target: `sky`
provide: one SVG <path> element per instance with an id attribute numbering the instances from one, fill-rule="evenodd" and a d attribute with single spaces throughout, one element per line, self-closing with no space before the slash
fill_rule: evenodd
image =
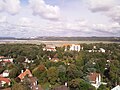
<path id="1" fill-rule="evenodd" d="M 61 36 L 72 37 L 70 36 L 77 37 L 75 36 L 86 37 L 96 36 L 101 37 L 120 37 L 120 0 L 0 0 L 0 37 L 20 37 L 18 38 L 29 37 L 48 36 Z"/>

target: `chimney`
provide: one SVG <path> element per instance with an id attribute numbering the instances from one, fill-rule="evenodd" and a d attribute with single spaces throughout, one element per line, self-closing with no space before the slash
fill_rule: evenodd
<path id="1" fill-rule="evenodd" d="M 21 70 L 21 73 L 23 73 L 23 70 Z"/>

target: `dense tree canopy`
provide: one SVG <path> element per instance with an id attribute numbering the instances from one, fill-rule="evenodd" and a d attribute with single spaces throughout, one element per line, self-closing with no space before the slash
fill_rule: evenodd
<path id="1" fill-rule="evenodd" d="M 14 59 L 14 64 L 7 63 L 5 67 L 1 62 L 0 66 L 0 73 L 2 73 L 6 69 L 10 71 L 10 78 L 16 79 L 15 78 L 22 72 L 20 71 L 26 69 L 24 68 L 29 68 L 32 72 L 33 75 L 38 78 L 38 83 L 44 86 L 45 85 L 47 84 L 50 88 L 65 84 L 65 82 L 67 82 L 71 90 L 94 90 L 94 89 L 88 82 L 87 78 L 86 78 L 88 74 L 92 72 L 96 72 L 100 73 L 102 77 L 102 81 L 106 82 L 109 85 L 103 86 L 99 86 L 101 87 L 97 90 L 102 90 L 104 87 L 105 89 L 104 90 L 108 90 L 108 88 L 111 88 L 115 86 L 120 83 L 120 57 L 120 45 L 116 43 L 105 44 L 101 43 L 97 43 L 93 44 L 81 44 L 82 48 L 83 46 L 85 48 L 79 52 L 69 50 L 70 47 L 68 45 L 67 50 L 68 51 L 63 50 L 66 48 L 64 47 L 56 47 L 56 51 L 43 51 L 44 44 L 39 45 L 29 44 L 1 44 L 0 47 L 0 55 L 3 56 L 10 57 Z M 106 50 L 105 53 L 99 52 L 88 52 L 88 50 L 92 50 L 94 45 L 97 48 L 94 50 L 99 50 L 99 48 L 103 48 Z M 12 86 L 13 90 L 16 90 L 17 86 L 18 87 L 22 88 L 20 90 L 24 90 L 23 88 L 26 88 L 24 85 L 17 83 Z M 52 60 L 52 58 L 57 58 L 60 60 L 57 62 L 52 62 L 50 59 L 49 61 L 49 56 Z M 26 58 L 30 61 L 32 61 L 29 63 L 25 62 Z"/>

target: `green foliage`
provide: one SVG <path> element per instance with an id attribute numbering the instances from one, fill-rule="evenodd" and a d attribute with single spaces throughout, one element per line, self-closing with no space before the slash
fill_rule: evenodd
<path id="1" fill-rule="evenodd" d="M 60 78 L 59 83 L 61 82 L 63 85 L 67 80 L 66 76 L 67 78 L 66 73 L 66 67 L 62 65 L 61 64 L 58 68 L 59 74 L 59 80 Z"/>
<path id="2" fill-rule="evenodd" d="M 116 85 L 120 83 L 119 78 L 120 72 L 120 68 L 119 70 L 120 66 L 120 62 L 118 61 L 114 61 L 113 63 L 112 61 L 110 68 L 109 77 L 111 81 L 113 84 L 113 85 L 117 86 Z"/>
<path id="3" fill-rule="evenodd" d="M 25 61 L 25 57 L 23 56 L 19 56 L 16 60 L 17 63 L 23 63 Z"/>
<path id="4" fill-rule="evenodd" d="M 82 71 L 81 71 L 73 64 L 69 66 L 68 67 L 66 72 L 68 79 L 69 80 L 82 77 Z"/>
<path id="5" fill-rule="evenodd" d="M 108 88 L 104 85 L 102 83 L 102 86 L 101 84 L 97 90 L 109 90 L 109 88 Z"/>
<path id="6" fill-rule="evenodd" d="M 85 49 L 79 52 L 73 51 L 69 51 L 70 46 L 67 47 L 68 51 L 64 51 L 65 47 L 56 47 L 57 52 L 56 50 L 55 52 L 43 51 L 44 44 L 39 45 L 27 44 L 1 44 L 0 47 L 0 55 L 3 56 L 10 57 L 14 58 L 14 64 L 6 63 L 4 67 L 1 62 L 0 65 L 0 74 L 6 69 L 10 71 L 10 78 L 16 79 L 15 78 L 21 73 L 19 72 L 27 67 L 32 71 L 33 76 L 37 77 L 39 84 L 43 84 L 48 83 L 52 86 L 51 87 L 58 84 L 62 85 L 66 82 L 70 82 L 70 84 L 71 90 L 94 90 L 94 88 L 87 83 L 88 81 L 86 77 L 89 73 L 94 72 L 99 72 L 102 76 L 103 80 L 108 83 L 109 87 L 115 86 L 120 83 L 120 77 L 119 79 L 120 71 L 120 45 L 115 43 L 106 44 L 100 43 L 96 43 L 92 44 L 81 44 L 84 48 Z M 93 46 L 96 46 L 96 50 L 99 50 L 99 48 L 103 48 L 107 51 L 105 53 L 97 52 L 88 52 L 88 50 L 93 49 Z M 55 58 L 53 57 L 59 58 L 60 61 L 58 62 L 51 62 L 48 57 Z M 22 90 L 24 90 L 25 86 L 21 84 L 15 84 L 15 82 L 12 86 L 16 87 L 17 85 L 22 87 Z M 25 63 L 25 58 L 29 58 L 27 59 L 34 61 L 31 63 Z M 104 90 L 104 86 L 100 86 L 100 90 Z M 110 61 L 108 64 L 107 60 L 111 60 Z M 104 69 L 107 68 L 107 70 Z M 77 77 L 77 81 L 76 79 Z M 85 81 L 86 79 L 86 83 Z"/>
<path id="7" fill-rule="evenodd" d="M 10 78 L 16 78 L 20 73 L 20 72 L 19 68 L 15 67 L 11 69 L 9 75 Z"/>
<path id="8" fill-rule="evenodd" d="M 87 83 L 83 80 L 78 78 L 77 78 L 75 79 L 74 79 L 69 82 L 70 90 L 96 90 L 94 87 Z"/>
<path id="9" fill-rule="evenodd" d="M 13 85 L 11 89 L 14 90 L 31 90 L 29 89 L 25 86 L 19 83 L 17 83 Z"/>
<path id="10" fill-rule="evenodd" d="M 2 73 L 5 69 L 5 67 L 0 67 L 0 73 Z"/>
<path id="11" fill-rule="evenodd" d="M 57 82 L 58 78 L 58 75 L 59 73 L 56 67 L 50 67 L 47 71 L 47 73 L 48 81 L 53 85 Z"/>

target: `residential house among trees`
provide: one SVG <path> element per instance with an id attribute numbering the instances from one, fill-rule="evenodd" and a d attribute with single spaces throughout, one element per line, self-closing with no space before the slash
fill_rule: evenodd
<path id="1" fill-rule="evenodd" d="M 10 71 L 6 70 L 1 74 L 0 75 L 2 77 L 8 77 L 9 76 L 9 72 Z"/>
<path id="2" fill-rule="evenodd" d="M 53 58 L 49 61 L 56 62 L 60 61 L 59 58 Z"/>
<path id="3" fill-rule="evenodd" d="M 97 88 L 101 85 L 101 77 L 100 73 L 90 73 L 90 76 L 89 74 L 88 78 L 91 84 L 92 85 Z"/>
<path id="4" fill-rule="evenodd" d="M 99 52 L 101 52 L 105 53 L 105 49 L 101 48 L 100 48 Z"/>
<path id="5" fill-rule="evenodd" d="M 20 79 L 20 80 L 24 79 L 25 76 L 28 75 L 28 77 L 32 77 L 32 72 L 31 74 L 30 70 L 26 69 L 23 73 L 23 70 L 22 70 L 20 75 L 18 76 Z"/>
<path id="6" fill-rule="evenodd" d="M 20 75 L 18 77 L 21 81 L 22 82 L 23 82 L 25 77 L 28 75 L 28 78 L 27 78 L 30 84 L 30 86 L 31 90 L 40 90 L 38 86 L 37 79 L 38 78 L 34 77 L 33 76 L 29 69 L 26 69 L 23 73 L 23 70 Z"/>
<path id="7" fill-rule="evenodd" d="M 81 48 L 81 46 L 78 44 L 64 44 L 63 46 L 65 47 L 65 51 L 69 50 L 68 49 L 68 47 L 70 51 L 78 51 L 79 52 Z M 84 47 L 82 47 L 82 48 L 83 48 Z"/>
<path id="8" fill-rule="evenodd" d="M 0 56 L 0 62 L 3 62 L 1 61 L 5 62 L 9 62 L 13 63 L 13 58 L 6 57 L 2 56 Z"/>
<path id="9" fill-rule="evenodd" d="M 10 85 L 11 80 L 8 78 L 0 77 L 0 88 L 5 86 L 7 84 L 9 87 Z"/>
<path id="10" fill-rule="evenodd" d="M 46 46 L 48 47 L 44 47 L 43 50 L 44 51 L 56 51 L 56 47 L 54 46 Z"/>
<path id="11" fill-rule="evenodd" d="M 105 53 L 105 49 L 101 48 L 98 49 L 94 48 L 96 49 L 92 48 L 94 49 L 88 50 L 88 52 L 100 52 Z"/>

